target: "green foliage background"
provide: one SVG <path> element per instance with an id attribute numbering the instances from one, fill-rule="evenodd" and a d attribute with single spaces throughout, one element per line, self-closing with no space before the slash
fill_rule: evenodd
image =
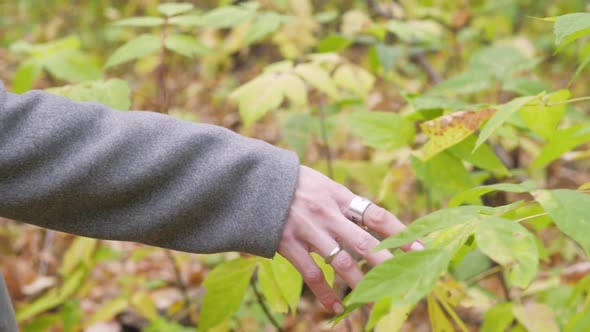
<path id="1" fill-rule="evenodd" d="M 426 308 L 432 330 L 533 331 L 590 331 L 590 245 L 589 146 L 590 136 L 588 68 L 590 61 L 590 9 L 585 1 L 538 1 L 522 0 L 482 1 L 321 1 L 295 0 L 161 2 L 153 0 L 109 1 L 21 1 L 0 3 L 0 76 L 16 93 L 38 88 L 79 100 L 99 101 L 118 109 L 150 109 L 188 120 L 214 123 L 297 151 L 303 161 L 383 205 L 410 223 L 408 229 L 380 244 L 396 252 L 396 258 L 374 268 L 346 298 L 347 312 L 334 320 L 355 319 L 365 330 L 398 331 L 406 319 L 424 321 L 419 308 Z M 147 331 L 222 330 L 256 330 L 270 324 L 286 329 L 301 317 L 302 278 L 280 255 L 272 260 L 226 254 L 199 257 L 210 272 L 201 283 L 187 284 L 177 277 L 176 286 L 184 290 L 186 298 L 169 308 L 157 308 L 150 295 L 167 284 L 121 272 L 116 278 L 122 292 L 88 313 L 79 306 L 93 285 L 92 272 L 112 260 L 140 260 L 149 254 L 140 246 L 128 257 L 102 241 L 75 237 L 53 272 L 59 279 L 57 286 L 18 303 L 17 317 L 24 331 L 43 331 L 52 327 L 74 332 L 131 310 L 143 318 Z M 187 266 L 187 254 L 167 252 L 166 257 L 180 277 Z M 415 239 L 423 239 L 428 250 L 406 254 L 396 248 Z M 358 315 L 364 303 L 376 303 L 367 320 Z M 204 298 L 192 298 L 186 287 L 207 289 Z M 321 265 L 332 283 L 334 278 L 330 267 Z M 16 238 L 21 229 L 2 231 Z M 489 287 L 490 278 L 499 281 L 500 287 Z M 253 316 L 255 323 L 243 327 Z"/>

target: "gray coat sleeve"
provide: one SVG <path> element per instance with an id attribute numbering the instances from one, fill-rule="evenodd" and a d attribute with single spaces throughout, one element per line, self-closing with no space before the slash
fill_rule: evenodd
<path id="1" fill-rule="evenodd" d="M 0 81 L 0 216 L 70 233 L 96 238 L 131 241 L 188 252 L 203 253 L 238 251 L 269 257 L 276 252 L 283 225 L 286 220 L 298 177 L 299 161 L 295 154 L 258 140 L 247 138 L 217 126 L 190 123 L 152 112 L 125 112 L 112 110 L 100 104 L 75 102 L 39 91 L 33 91 L 20 95 L 8 93 Z"/>

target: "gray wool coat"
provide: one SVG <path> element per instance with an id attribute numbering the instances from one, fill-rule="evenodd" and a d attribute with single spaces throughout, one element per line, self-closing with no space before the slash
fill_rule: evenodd
<path id="1" fill-rule="evenodd" d="M 153 112 L 117 111 L 97 103 L 80 103 L 39 91 L 33 91 L 20 95 L 8 93 L 0 81 L 0 216 L 52 229 L 94 238 L 139 242 L 155 246 L 194 253 L 209 253 L 227 251 L 240 251 L 266 257 L 272 257 L 277 249 L 283 225 L 286 220 L 298 177 L 299 161 L 295 154 L 258 140 L 247 138 L 221 127 L 187 122 Z M 5 312 L 7 296 L 0 281 L 0 331 L 10 331 L 11 317 Z"/>

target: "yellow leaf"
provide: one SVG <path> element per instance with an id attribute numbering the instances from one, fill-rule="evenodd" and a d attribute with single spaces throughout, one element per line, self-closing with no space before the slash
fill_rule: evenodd
<path id="1" fill-rule="evenodd" d="M 466 111 L 458 112 L 443 116 L 427 122 L 422 123 L 420 126 L 422 130 L 430 139 L 422 148 L 423 159 L 427 160 L 450 147 L 460 142 L 479 129 L 482 123 L 493 115 L 497 111 L 494 109 L 485 109 L 478 111 Z"/>

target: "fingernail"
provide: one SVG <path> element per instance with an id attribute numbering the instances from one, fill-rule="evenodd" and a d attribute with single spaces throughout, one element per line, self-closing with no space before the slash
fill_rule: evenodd
<path id="1" fill-rule="evenodd" d="M 338 302 L 333 305 L 333 311 L 337 314 L 339 315 L 343 313 L 344 311 L 344 310 L 343 306 L 339 303 Z"/>
<path id="2" fill-rule="evenodd" d="M 419 242 L 413 242 L 410 248 L 413 251 L 421 251 L 425 249 L 425 247 Z"/>

